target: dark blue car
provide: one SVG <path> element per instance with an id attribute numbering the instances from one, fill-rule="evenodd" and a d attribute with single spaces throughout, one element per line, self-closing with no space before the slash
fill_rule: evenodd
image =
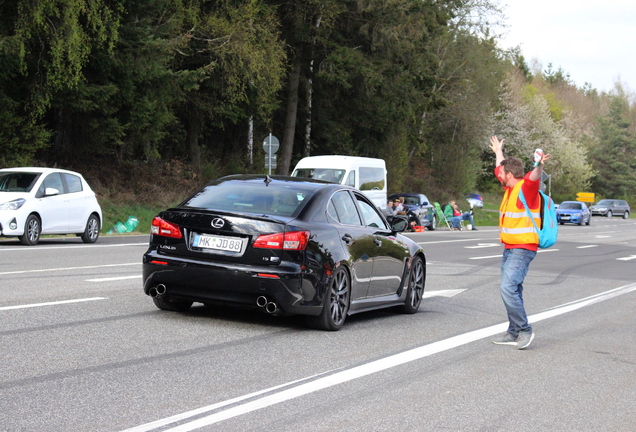
<path id="1" fill-rule="evenodd" d="M 571 223 L 581 225 L 590 225 L 591 215 L 590 211 L 583 202 L 573 201 L 563 201 L 556 211 L 557 215 L 557 221 L 562 225 L 565 223 Z"/>

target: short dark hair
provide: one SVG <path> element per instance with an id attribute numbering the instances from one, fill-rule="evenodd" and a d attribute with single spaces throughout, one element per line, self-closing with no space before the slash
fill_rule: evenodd
<path id="1" fill-rule="evenodd" d="M 523 162 L 518 158 L 514 157 L 510 157 L 503 160 L 500 164 L 505 173 L 511 173 L 515 179 L 523 179 L 525 171 Z"/>

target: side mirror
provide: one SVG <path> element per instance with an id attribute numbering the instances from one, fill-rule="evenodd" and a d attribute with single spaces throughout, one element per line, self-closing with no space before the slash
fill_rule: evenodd
<path id="1" fill-rule="evenodd" d="M 60 193 L 58 189 L 54 188 L 46 188 L 45 191 L 44 196 L 50 196 L 57 195 Z"/>
<path id="2" fill-rule="evenodd" d="M 408 221 L 405 217 L 399 216 L 393 216 L 390 221 L 391 229 L 394 232 L 402 232 L 406 230 L 408 226 Z"/>

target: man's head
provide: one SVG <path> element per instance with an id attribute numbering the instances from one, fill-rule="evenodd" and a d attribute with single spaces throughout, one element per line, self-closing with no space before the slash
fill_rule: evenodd
<path id="1" fill-rule="evenodd" d="M 504 159 L 500 164 L 501 166 L 498 177 L 503 186 L 511 187 L 524 177 L 524 166 L 522 161 L 518 158 L 514 157 Z"/>

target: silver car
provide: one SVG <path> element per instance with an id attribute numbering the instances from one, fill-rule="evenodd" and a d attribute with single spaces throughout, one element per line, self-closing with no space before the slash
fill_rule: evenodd
<path id="1" fill-rule="evenodd" d="M 624 200 L 608 199 L 604 199 L 593 205 L 590 208 L 592 216 L 605 216 L 609 218 L 615 215 L 621 215 L 625 219 L 629 219 L 630 208 L 629 204 Z"/>

